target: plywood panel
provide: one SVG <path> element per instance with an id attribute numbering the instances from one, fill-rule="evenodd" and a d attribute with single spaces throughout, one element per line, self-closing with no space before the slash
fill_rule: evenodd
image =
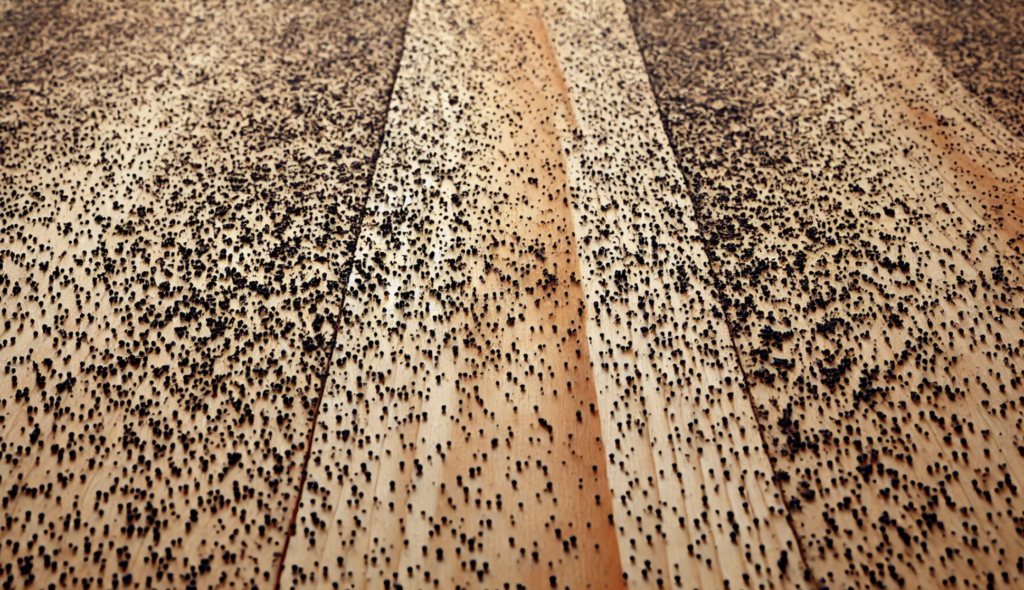
<path id="1" fill-rule="evenodd" d="M 0 558 L 17 586 L 119 587 L 273 587 L 292 515 L 314 407 L 334 333 L 338 286 L 346 277 L 351 225 L 361 213 L 401 45 L 407 4 L 258 5 L 243 3 L 70 3 L 55 6 L 17 5 L 10 17 L 0 84 L 0 208 L 0 363 L 4 368 L 0 399 L 0 483 L 4 490 Z M 41 27 L 39 36 L 20 34 L 16 23 Z"/>
<path id="2" fill-rule="evenodd" d="M 704 281 L 706 264 L 689 207 L 678 206 L 680 175 L 662 132 L 622 3 L 421 3 L 414 8 L 374 189 L 360 239 L 315 441 L 284 583 L 295 586 L 530 587 L 722 586 L 724 580 L 774 587 L 801 586 L 804 567 L 740 380 L 724 322 Z"/>
<path id="3" fill-rule="evenodd" d="M 1022 473 L 1019 382 L 1022 317 L 1020 238 L 1021 145 L 973 95 L 965 91 L 896 13 L 869 2 L 788 3 L 629 2 L 633 22 L 678 159 L 684 169 L 719 293 L 787 500 L 810 567 L 820 587 L 1018 585 L 1022 556 L 1015 496 Z"/>

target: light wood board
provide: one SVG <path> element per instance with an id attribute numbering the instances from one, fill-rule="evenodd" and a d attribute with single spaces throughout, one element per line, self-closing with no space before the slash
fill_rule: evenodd
<path id="1" fill-rule="evenodd" d="M 1024 565 L 1016 490 L 1024 474 L 1020 419 L 1024 300 L 1021 277 L 1022 145 L 912 32 L 904 11 L 868 2 L 779 3 L 631 2 L 632 17 L 680 164 L 690 177 L 689 191 L 748 381 L 801 544 L 820 587 L 1019 586 Z"/>
<path id="2" fill-rule="evenodd" d="M 53 6 L 18 5 L 3 18 L 7 57 L 0 65 L 0 354 L 0 484 L 5 518 L 0 524 L 0 562 L 16 587 L 272 587 L 276 582 L 308 444 L 310 399 L 319 391 L 337 311 L 337 284 L 344 282 L 350 227 L 361 212 L 399 56 L 408 4 L 296 4 L 114 3 L 71 2 Z"/>
<path id="3" fill-rule="evenodd" d="M 718 588 L 1017 587 L 1024 573 L 1017 486 L 1024 475 L 1020 349 L 1024 344 L 1024 235 L 1018 10 L 1002 0 L 980 2 L 616 0 L 219 3 L 170 1 L 0 3 L 0 423 L 0 572 L 14 587 L 131 588 Z"/>
<path id="4" fill-rule="evenodd" d="M 660 585 L 719 587 L 725 580 L 776 587 L 801 586 L 804 567 L 740 380 L 726 328 L 702 274 L 707 267 L 688 205 L 675 205 L 682 181 L 662 129 L 622 3 L 421 3 L 414 7 L 372 196 L 360 239 L 299 517 L 300 541 L 291 543 L 286 571 L 292 584 L 362 588 L 387 583 L 411 587 L 614 587 Z"/>

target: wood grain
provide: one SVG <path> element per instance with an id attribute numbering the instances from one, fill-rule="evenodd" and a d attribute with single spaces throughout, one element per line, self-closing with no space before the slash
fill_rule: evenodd
<path id="1" fill-rule="evenodd" d="M 750 402 L 741 388 L 741 375 L 725 321 L 707 272 L 708 265 L 691 205 L 681 196 L 685 180 L 673 158 L 622 3 L 592 3 L 553 4 L 549 11 L 552 34 L 571 91 L 578 127 L 570 158 L 574 213 L 584 256 L 582 274 L 588 297 L 587 331 L 597 375 L 605 439 L 615 444 L 609 455 L 623 564 L 633 588 L 663 583 L 685 588 L 742 586 L 804 588 L 805 567 L 788 522 L 788 511 L 775 484 Z"/>
<path id="2" fill-rule="evenodd" d="M 795 527 L 820 587 L 990 585 L 1019 585 L 1022 553 L 1014 501 L 1023 466 L 1019 428 L 1020 348 L 1024 333 L 1021 282 L 1021 144 L 910 31 L 902 13 L 869 2 L 773 3 L 632 2 L 630 10 L 677 157 L 693 181 L 689 187 L 715 279 L 787 498 Z"/>
<path id="3" fill-rule="evenodd" d="M 1024 475 L 1020 350 L 1024 343 L 1022 174 L 1019 8 L 1008 2 L 612 0 L 421 0 L 411 2 L 67 2 L 0 3 L 0 492 L 0 569 L 6 587 L 137 588 L 717 588 L 1018 587 L 1024 573 L 1017 485 Z"/>
<path id="4" fill-rule="evenodd" d="M 329 583 L 339 579 L 348 587 L 380 587 L 381 581 L 447 587 L 517 583 L 527 586 L 614 587 L 621 583 L 599 420 L 593 410 L 596 397 L 582 321 L 583 296 L 570 210 L 565 202 L 567 170 L 553 119 L 558 102 L 565 99 L 540 19 L 511 5 L 418 3 L 413 10 L 384 146 L 360 240 L 315 445 L 298 521 L 304 536 L 289 555 L 291 582 Z"/>
<path id="5" fill-rule="evenodd" d="M 747 398 L 743 395 L 725 325 L 701 276 L 707 263 L 698 244 L 691 211 L 684 203 L 667 218 L 660 207 L 673 206 L 681 178 L 657 118 L 652 96 L 622 3 L 422 3 L 413 10 L 384 144 L 352 277 L 298 520 L 304 542 L 291 544 L 287 570 L 292 584 L 396 585 L 458 587 L 505 585 L 584 587 L 752 583 L 781 588 L 801 585 L 804 570 Z"/>
<path id="6" fill-rule="evenodd" d="M 70 2 L 55 6 L 17 5 L 7 14 L 0 94 L 0 212 L 0 356 L 4 369 L 0 398 L 0 471 L 5 519 L 0 525 L 0 559 L 9 583 L 22 587 L 156 587 L 273 586 L 295 505 L 309 429 L 309 399 L 318 394 L 337 305 L 334 285 L 344 282 L 350 226 L 361 211 L 401 45 L 406 13 L 402 5 L 297 3 L 286 5 Z M 20 22 L 37 31 L 22 35 Z"/>

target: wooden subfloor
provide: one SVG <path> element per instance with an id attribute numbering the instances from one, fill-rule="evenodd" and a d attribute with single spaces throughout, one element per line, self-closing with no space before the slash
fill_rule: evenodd
<path id="1" fill-rule="evenodd" d="M 317 2 L 0 2 L 0 323 L 0 578 L 5 588 L 857 588 L 1016 588 L 1024 584 L 1024 517 L 1017 491 L 1024 478 L 1024 275 L 1024 138 L 1019 5 L 1003 2 L 608 0 Z"/>

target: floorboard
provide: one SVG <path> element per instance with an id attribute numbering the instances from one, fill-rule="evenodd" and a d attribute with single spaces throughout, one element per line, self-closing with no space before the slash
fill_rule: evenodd
<path id="1" fill-rule="evenodd" d="M 528 4 L 421 2 L 414 8 L 379 165 L 351 281 L 300 513 L 301 542 L 292 544 L 287 571 L 291 584 L 360 588 L 385 584 L 446 587 L 642 587 L 667 584 L 718 587 L 726 580 L 782 587 L 801 586 L 804 569 L 738 370 L 725 323 L 704 278 L 706 263 L 688 205 L 674 206 L 683 181 L 658 120 L 649 84 L 621 2 Z"/>
<path id="2" fill-rule="evenodd" d="M 0 560 L 16 587 L 270 587 L 275 583 L 295 505 L 311 423 L 308 413 L 320 387 L 338 308 L 337 293 L 350 259 L 350 227 L 361 215 L 401 47 L 408 3 L 329 3 L 69 3 L 15 5 L 4 15 L 4 59 L 0 60 L 0 361 L 4 371 L 0 397 L 0 485 L 4 489 Z"/>
<path id="3" fill-rule="evenodd" d="M 1024 462 L 1020 429 L 1020 348 L 1024 341 L 1020 245 L 1022 168 L 1020 139 L 1002 122 L 1013 118 L 985 108 L 986 100 L 960 83 L 963 67 L 951 69 L 911 31 L 925 18 L 869 2 L 776 3 L 630 2 L 631 14 L 664 120 L 689 186 L 715 281 L 797 534 L 819 587 L 911 586 L 1019 584 L 1022 555 L 1016 496 Z M 975 83 L 986 75 L 976 71 L 974 88 L 997 88 L 1013 77 L 999 71 L 989 85 Z"/>
<path id="4" fill-rule="evenodd" d="M 1024 576 L 1019 486 L 1024 473 L 1021 354 L 1024 343 L 1024 156 L 1019 5 L 1004 0 L 896 2 L 892 0 L 479 0 L 228 2 L 0 1 L 0 535 L 0 574 L 5 588 L 759 588 L 1016 588 Z"/>

